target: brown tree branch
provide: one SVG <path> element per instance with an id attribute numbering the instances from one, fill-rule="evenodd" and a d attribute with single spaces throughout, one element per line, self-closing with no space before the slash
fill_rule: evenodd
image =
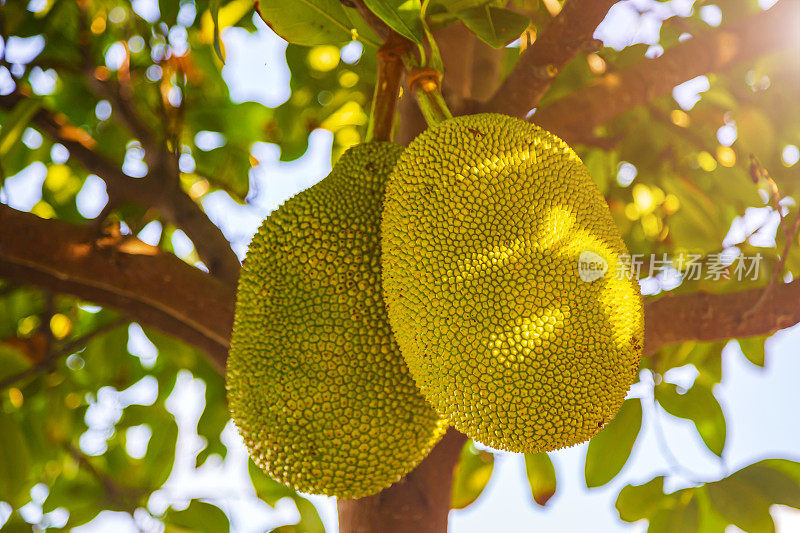
<path id="1" fill-rule="evenodd" d="M 132 178 L 124 174 L 119 166 L 95 150 L 95 141 L 87 132 L 70 124 L 64 116 L 42 108 L 37 111 L 33 118 L 34 124 L 49 137 L 65 146 L 73 157 L 88 171 L 98 175 L 106 182 L 110 203 L 129 201 L 146 207 L 153 206 L 160 210 L 169 221 L 184 231 L 195 246 L 199 256 L 212 274 L 230 285 L 235 285 L 240 267 L 238 259 L 220 229 L 210 221 L 202 208 L 181 189 L 177 180 L 164 179 L 156 172 L 160 169 L 152 169 L 146 178 Z M 0 95 L 0 107 L 11 110 L 26 96 L 16 91 L 8 95 Z"/>
<path id="2" fill-rule="evenodd" d="M 668 93 L 677 85 L 697 76 L 725 69 L 777 49 L 797 49 L 797 29 L 800 25 L 800 3 L 796 0 L 785 0 L 766 11 L 696 36 L 669 49 L 658 58 L 645 60 L 624 69 L 603 76 L 590 85 L 539 109 L 532 117 L 533 122 L 558 135 L 571 145 L 592 139 L 596 127 L 635 107 Z M 517 109 L 516 114 L 523 113 L 523 109 Z"/>
<path id="3" fill-rule="evenodd" d="M 569 61 L 582 50 L 592 50 L 597 46 L 592 37 L 595 30 L 617 0 L 568 0 L 559 13 L 545 28 L 541 34 L 528 49 L 523 52 L 514 68 L 499 88 L 483 107 L 494 112 L 523 117 L 534 107 L 549 88 L 558 74 Z"/>
<path id="4" fill-rule="evenodd" d="M 771 296 L 770 304 L 757 313 L 747 316 L 750 308 L 754 306 L 766 289 L 761 288 L 722 294 L 699 292 L 666 296 L 647 302 L 645 306 L 645 335 L 644 356 L 651 355 L 662 347 L 687 341 L 715 341 L 771 334 L 778 330 L 792 326 L 800 322 L 800 279 L 777 286 Z"/>
<path id="5" fill-rule="evenodd" d="M 0 204 L 0 276 L 17 284 L 34 285 L 69 294 L 122 311 L 134 320 L 176 337 L 208 353 L 212 362 L 220 372 L 224 370 L 232 321 L 234 297 L 232 288 L 175 257 L 134 238 L 116 237 L 99 237 L 88 227 L 75 226 L 56 220 L 46 220 L 29 213 L 21 212 Z"/>
<path id="6" fill-rule="evenodd" d="M 34 285 L 69 294 L 120 310 L 136 320 L 159 329 L 210 353 L 220 369 L 224 367 L 233 315 L 234 299 L 233 289 L 173 256 L 134 238 L 98 237 L 87 228 L 55 220 L 47 220 L 0 204 L 0 276 L 16 284 Z M 769 334 L 800 322 L 800 280 L 778 285 L 762 312 L 745 319 L 745 315 L 765 289 L 757 289 L 721 294 L 699 292 L 658 298 L 645 304 L 646 327 L 644 355 L 650 355 L 662 347 L 686 341 L 712 341 Z"/>

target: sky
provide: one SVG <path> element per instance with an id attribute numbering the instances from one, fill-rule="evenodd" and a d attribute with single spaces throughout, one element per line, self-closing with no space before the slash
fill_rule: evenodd
<path id="1" fill-rule="evenodd" d="M 545 508 L 533 504 L 520 454 L 497 452 L 494 473 L 483 495 L 467 509 L 450 512 L 451 533 L 506 532 L 644 532 L 645 521 L 632 525 L 620 522 L 613 504 L 623 485 L 648 481 L 656 475 L 666 474 L 668 491 L 691 485 L 663 454 L 664 445 L 692 478 L 712 481 L 766 456 L 800 459 L 796 446 L 800 439 L 800 420 L 794 407 L 800 403 L 800 393 L 795 376 L 800 375 L 800 325 L 773 335 L 767 342 L 767 365 L 761 370 L 746 360 L 734 341 L 723 350 L 723 379 L 713 390 L 723 406 L 728 426 L 728 438 L 722 462 L 706 449 L 691 422 L 672 418 L 651 403 L 651 376 L 645 371 L 629 395 L 645 398 L 643 427 L 628 464 L 616 479 L 602 488 L 587 489 L 582 478 L 586 444 L 551 453 L 558 476 L 558 491 Z M 194 469 L 194 457 L 204 446 L 195 429 L 204 403 L 204 383 L 183 371 L 168 404 L 180 427 L 175 469 L 164 487 L 151 497 L 147 508 L 157 515 L 169 506 L 181 509 L 192 498 L 204 498 L 220 506 L 229 515 L 234 533 L 259 533 L 298 518 L 293 504 L 285 499 L 272 508 L 255 498 L 246 470 L 246 452 L 232 424 L 225 429 L 224 440 L 229 450 L 225 461 L 213 456 L 201 469 Z M 213 222 L 220 226 L 241 259 L 261 220 L 288 198 L 322 179 L 330 171 L 331 133 L 319 129 L 311 134 L 308 152 L 295 162 L 278 162 L 279 148 L 267 143 L 255 143 L 252 154 L 261 162 L 251 171 L 251 187 L 255 192 L 244 206 L 220 191 L 205 195 L 201 203 Z M 231 27 L 222 32 L 228 60 L 222 72 L 235 101 L 253 100 L 274 107 L 289 97 L 289 74 L 283 55 L 286 44 L 256 17 L 257 33 Z M 672 15 L 689 15 L 693 4 L 691 0 L 664 2 L 630 0 L 616 5 L 594 35 L 616 49 L 637 42 L 656 44 L 660 21 Z M 123 392 L 105 386 L 86 415 L 89 429 L 79 442 L 85 453 L 101 454 L 125 405 L 153 403 L 156 385 L 146 379 Z M 45 165 L 36 164 L 6 181 L 0 200 L 19 209 L 30 209 L 40 198 Z M 146 514 L 103 513 L 94 521 L 73 531 L 77 533 L 159 531 L 159 526 Z M 735 245 L 750 227 L 763 227 L 760 238 L 774 239 L 775 224 L 762 210 L 753 208 L 733 223 L 727 244 Z M 98 214 L 108 199 L 101 179 L 89 178 L 78 198 L 79 210 L 88 217 Z M 161 356 L 136 323 L 129 328 L 129 351 L 148 366 Z M 702 75 L 678 87 L 672 94 L 678 106 L 688 110 L 709 86 Z M 800 512 L 776 505 L 772 510 L 780 533 L 800 530 Z M 330 533 L 337 530 L 334 499 L 312 496 Z M 130 455 L 142 457 L 150 435 L 142 426 L 127 434 Z M 690 366 L 669 371 L 666 380 L 688 388 L 697 372 Z M 35 522 L 41 515 L 40 504 L 47 490 L 38 485 L 23 515 Z M 183 233 L 178 231 L 172 241 L 178 255 L 187 258 L 193 246 Z M 707 4 L 700 13 L 709 25 L 719 25 L 719 8 Z M 151 223 L 138 236 L 153 244 L 161 231 L 157 223 Z M 636 182 L 635 167 L 621 166 L 619 183 L 632 184 Z M 152 16 L 153 0 L 136 0 L 133 7 L 143 16 Z M 720 132 L 720 143 L 731 144 L 736 130 Z M 50 516 L 54 525 L 66 519 L 64 512 Z M 0 524 L 4 522 L 8 509 L 0 503 Z M 29 130 L 25 141 L 36 144 L 36 134 Z M 649 279 L 649 292 L 658 292 L 659 286 Z M 659 421 L 664 439 L 660 443 L 655 420 Z M 41 77 L 42 90 L 55 81 Z M 658 55 L 660 49 L 653 45 L 647 55 Z M 643 15 L 638 11 L 654 6 L 654 11 Z M 350 46 L 347 53 L 358 54 L 358 47 Z M 54 160 L 67 155 L 54 152 Z"/>

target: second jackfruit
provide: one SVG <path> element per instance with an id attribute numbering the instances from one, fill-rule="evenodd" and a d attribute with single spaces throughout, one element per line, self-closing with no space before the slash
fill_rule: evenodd
<path id="1" fill-rule="evenodd" d="M 625 246 L 603 197 L 576 154 L 562 140 L 524 121 L 502 115 L 486 114 L 453 118 L 425 131 L 411 143 L 397 164 L 387 186 L 382 231 L 384 291 L 391 324 L 403 354 L 420 389 L 443 417 L 469 436 L 486 445 L 517 452 L 547 451 L 576 444 L 593 436 L 614 417 L 637 374 L 643 339 L 643 317 L 637 282 L 620 273 Z"/>
<path id="2" fill-rule="evenodd" d="M 227 376 L 229 409 L 254 461 L 274 478 L 302 492 L 352 498 L 369 495 L 389 486 L 421 461 L 446 428 L 417 389 L 393 339 L 381 295 L 379 232 L 382 197 L 387 176 L 403 148 L 395 144 L 375 142 L 357 146 L 344 153 L 326 179 L 291 199 L 265 220 L 249 247 L 239 282 Z"/>

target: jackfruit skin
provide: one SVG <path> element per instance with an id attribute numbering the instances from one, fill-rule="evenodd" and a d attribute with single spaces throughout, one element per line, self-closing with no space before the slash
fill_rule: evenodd
<path id="1" fill-rule="evenodd" d="M 628 390 L 637 375 L 643 339 L 643 313 L 637 281 L 616 274 L 626 249 L 603 197 L 577 155 L 559 138 L 523 120 L 496 114 L 455 117 L 425 131 L 412 142 L 400 158 L 387 185 L 382 226 L 384 292 L 391 324 L 402 352 L 420 389 L 441 415 L 467 436 L 496 449 L 532 453 L 570 446 L 588 440 L 616 415 Z M 580 278 L 578 266 L 582 251 L 599 256 L 609 264 L 605 276 L 587 283 Z"/>
<path id="2" fill-rule="evenodd" d="M 271 477 L 301 492 L 349 498 L 371 495 L 392 484 L 418 464 L 447 428 L 418 391 L 392 336 L 382 297 L 379 236 L 382 197 L 387 177 L 403 148 L 395 144 L 375 142 L 354 147 L 343 154 L 328 177 L 289 200 L 266 219 L 251 242 L 240 277 L 227 373 L 228 407 L 252 458 Z"/>

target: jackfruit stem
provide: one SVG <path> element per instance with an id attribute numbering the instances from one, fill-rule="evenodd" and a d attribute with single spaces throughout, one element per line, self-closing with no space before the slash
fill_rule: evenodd
<path id="1" fill-rule="evenodd" d="M 366 141 L 391 141 L 397 101 L 404 67 L 401 55 L 411 46 L 409 42 L 394 32 L 390 32 L 386 41 L 377 52 L 378 64 L 375 88 L 366 136 Z"/>
<path id="2" fill-rule="evenodd" d="M 431 68 L 420 68 L 413 53 L 409 51 L 403 54 L 402 58 L 407 70 L 407 81 L 409 88 L 416 97 L 420 110 L 428 126 L 433 126 L 443 121 L 453 117 L 441 93 L 441 84 L 442 72 Z"/>
<path id="3" fill-rule="evenodd" d="M 419 107 L 427 124 L 433 126 L 443 121 L 453 117 L 445 102 L 438 84 L 431 90 L 427 90 L 423 87 L 419 87 L 414 91 L 418 102 Z"/>

